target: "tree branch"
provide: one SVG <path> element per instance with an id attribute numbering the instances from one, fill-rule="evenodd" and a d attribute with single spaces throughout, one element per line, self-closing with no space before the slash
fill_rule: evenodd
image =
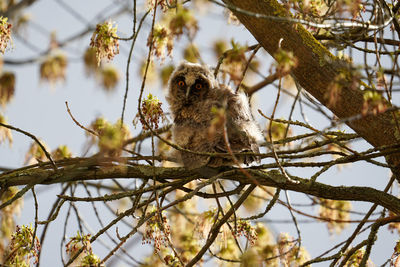
<path id="1" fill-rule="evenodd" d="M 37 1 L 38 0 L 22 0 L 17 3 L 9 7 L 5 12 L 1 12 L 0 15 L 1 16 L 6 17 L 10 17 L 14 15 L 17 12 L 27 7 L 28 7 Z"/>
<path id="2" fill-rule="evenodd" d="M 121 163 L 115 165 L 115 159 L 109 159 L 108 163 L 104 160 L 99 164 L 93 159 L 85 159 L 78 163 L 74 162 L 70 165 L 65 166 L 56 173 L 51 169 L 38 168 L 30 169 L 24 168 L 0 175 L 0 184 L 5 187 L 19 185 L 36 184 L 50 184 L 66 182 L 94 180 L 100 180 L 114 178 L 130 179 L 134 178 L 145 179 L 152 179 L 156 177 L 157 181 L 164 183 L 166 179 L 174 180 L 191 178 L 190 180 L 198 178 L 208 178 L 200 174 L 205 172 L 201 169 L 189 170 L 182 167 L 176 167 L 170 168 L 145 165 L 137 165 Z M 324 198 L 338 200 L 363 201 L 377 204 L 386 208 L 400 215 L 400 199 L 391 195 L 370 187 L 349 186 L 333 186 L 316 182 L 312 183 L 307 179 L 291 176 L 291 179 L 298 181 L 300 183 L 292 183 L 276 170 L 267 172 L 248 168 L 244 169 L 253 177 L 250 179 L 237 168 L 232 168 L 228 169 L 214 170 L 220 174 L 220 179 L 237 181 L 243 184 L 255 184 L 255 179 L 260 186 L 269 186 L 303 193 Z"/>
<path id="3" fill-rule="evenodd" d="M 334 56 L 301 25 L 290 21 L 290 17 L 287 17 L 288 11 L 275 0 L 222 0 L 229 6 L 240 21 L 252 34 L 270 55 L 274 56 L 279 49 L 278 45 L 282 39 L 282 49 L 293 52 L 298 61 L 298 66 L 291 71 L 301 86 L 341 119 L 352 117 L 362 113 L 364 98 L 364 93 L 360 88 L 353 88 L 354 82 L 348 64 Z M 346 122 L 350 127 L 367 141 L 375 147 L 392 144 L 399 143 L 400 137 L 399 130 L 396 125 L 397 116 L 398 112 L 389 112 L 376 115 L 362 116 L 358 119 Z M 344 85 L 340 91 L 337 103 L 329 106 L 329 98 L 325 97 L 327 89 L 342 72 L 347 77 L 341 81 Z M 398 153 L 388 160 L 396 165 L 400 165 L 400 157 Z M 390 102 L 383 103 L 390 107 Z M 271 19 L 272 16 L 281 19 Z M 363 85 L 359 80 L 359 87 Z"/>

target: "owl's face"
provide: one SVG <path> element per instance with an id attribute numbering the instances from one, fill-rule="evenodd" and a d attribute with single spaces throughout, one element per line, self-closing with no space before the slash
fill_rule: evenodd
<path id="1" fill-rule="evenodd" d="M 169 88 L 169 95 L 168 97 L 170 101 L 172 100 L 176 102 L 179 102 L 184 105 L 189 105 L 206 99 L 210 91 L 215 87 L 216 83 L 212 73 L 211 73 L 207 67 L 197 64 L 189 63 L 185 62 L 178 66 L 176 70 L 172 74 L 170 79 Z"/>

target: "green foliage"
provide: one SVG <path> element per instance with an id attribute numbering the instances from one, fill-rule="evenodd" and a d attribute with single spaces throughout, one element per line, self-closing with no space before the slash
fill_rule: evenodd
<path id="1" fill-rule="evenodd" d="M 226 50 L 228 49 L 228 45 L 227 45 L 226 41 L 221 39 L 222 40 L 216 40 L 213 45 L 213 49 L 214 53 L 217 58 L 221 57 Z"/>
<path id="2" fill-rule="evenodd" d="M 161 69 L 160 74 L 161 81 L 163 86 L 167 86 L 170 76 L 172 73 L 175 67 L 172 65 L 168 65 L 166 66 L 165 66 Z"/>
<path id="3" fill-rule="evenodd" d="M 112 60 L 119 52 L 119 44 L 117 32 L 117 26 L 114 26 L 112 21 L 110 20 L 101 24 L 97 24 L 96 29 L 93 33 L 91 39 L 90 46 L 96 49 L 97 64 L 100 65 L 100 62 L 104 59 Z"/>
<path id="4" fill-rule="evenodd" d="M 117 25 L 110 20 L 97 24 L 90 41 L 90 47 L 82 52 L 86 74 L 97 81 L 107 92 L 114 93 L 122 75 L 114 65 L 103 63 L 114 59 L 119 52 L 120 40 L 133 49 L 130 66 L 139 70 L 136 77 L 131 77 L 127 89 L 152 93 L 142 99 L 139 113 L 134 120 L 135 127 L 140 120 L 143 131 L 132 140 L 129 127 L 118 120 L 113 124 L 102 117 L 97 117 L 87 129 L 90 145 L 97 146 L 102 163 L 94 163 L 97 158 L 71 158 L 72 154 L 67 146 L 59 146 L 50 153 L 54 160 L 60 160 L 57 171 L 47 176 L 73 176 L 75 171 L 95 170 L 109 166 L 145 170 L 153 176 L 145 180 L 139 176 L 125 184 L 115 179 L 84 185 L 90 198 L 92 186 L 96 188 L 99 199 L 109 200 L 110 192 L 115 196 L 124 195 L 113 208 L 116 214 L 121 214 L 118 210 L 132 208 L 132 201 L 138 208 L 131 213 L 112 222 L 113 227 L 119 227 L 120 219 L 129 221 L 132 214 L 154 215 L 137 230 L 143 233 L 143 243 L 151 244 L 154 253 L 144 260 L 142 266 L 184 266 L 199 253 L 214 229 L 217 238 L 196 264 L 201 265 L 210 256 L 215 261 L 210 264 L 222 266 L 298 266 L 309 260 L 310 256 L 299 240 L 288 234 L 270 231 L 264 222 L 268 215 L 257 213 L 269 204 L 275 189 L 256 184 L 266 180 L 255 180 L 256 188 L 219 230 L 214 227 L 243 192 L 238 190 L 244 181 L 235 179 L 241 175 L 251 176 L 255 172 L 263 172 L 264 166 L 235 169 L 221 168 L 221 175 L 237 172 L 227 184 L 227 190 L 213 191 L 210 185 L 199 190 L 198 186 L 207 181 L 196 173 L 191 183 L 186 183 L 186 170 L 179 168 L 162 169 L 144 165 L 162 158 L 158 164 L 164 167 L 178 166 L 173 147 L 159 141 L 154 160 L 148 155 L 149 129 L 158 130 L 165 139 L 173 142 L 170 132 L 162 132 L 166 127 L 158 127 L 168 114 L 156 94 L 157 77 L 165 89 L 178 59 L 173 57 L 173 52 L 191 62 L 205 62 L 219 67 L 217 79 L 222 83 L 250 89 L 262 84 L 285 94 L 278 106 L 289 96 L 293 98 L 290 129 L 287 122 L 275 120 L 262 126 L 267 142 L 276 142 L 276 151 L 262 150 L 263 162 L 273 169 L 282 168 L 291 172 L 294 167 L 323 167 L 318 175 L 333 166 L 368 158 L 369 162 L 374 164 L 370 151 L 360 152 L 348 144 L 358 137 L 330 128 L 317 129 L 309 124 L 303 110 L 317 110 L 316 114 L 323 115 L 334 125 L 341 124 L 303 91 L 293 95 L 274 81 L 290 74 L 298 67 L 303 55 L 295 54 L 303 49 L 284 50 L 288 47 L 287 38 L 276 44 L 275 62 L 268 70 L 269 58 L 265 55 L 259 60 L 255 44 L 249 47 L 244 40 L 232 39 L 230 45 L 223 38 L 207 44 L 206 35 L 196 36 L 205 17 L 200 11 L 200 6 L 207 8 L 213 18 L 224 19 L 223 12 L 230 17 L 221 23 L 232 22 L 240 25 L 239 18 L 227 8 L 218 15 L 211 0 L 148 0 L 149 14 L 140 4 L 129 10 L 117 0 L 112 5 L 124 7 L 121 12 L 130 16 L 132 25 L 119 31 L 128 38 L 119 38 Z M 388 18 L 373 8 L 367 9 L 360 0 L 315 1 L 289 0 L 285 1 L 263 1 L 271 5 L 280 5 L 279 11 L 274 13 L 285 19 L 302 19 L 303 27 L 295 23 L 282 21 L 282 25 L 289 24 L 304 37 L 298 44 L 311 47 L 320 62 L 321 71 L 334 60 L 341 67 L 331 72 L 337 74 L 321 92 L 328 108 L 336 107 L 347 90 L 354 90 L 359 97 L 362 91 L 364 103 L 355 115 L 370 116 L 387 112 L 393 88 L 398 79 L 398 40 L 390 40 L 389 28 L 381 28 L 385 38 L 371 38 L 372 29 Z M 22 197 L 0 211 L 0 263 L 7 262 L 9 266 L 29 266 L 36 260 L 40 246 L 31 226 L 18 227 L 14 234 L 15 218 L 22 206 Z M 50 46 L 33 43 L 41 50 L 35 57 L 26 59 L 4 58 L 4 64 L 24 64 L 29 61 L 40 62 L 40 79 L 53 83 L 66 80 L 66 70 L 71 59 L 56 49 L 61 46 L 69 53 L 77 49 L 68 45 L 83 33 L 71 37 L 60 43 L 52 33 Z M 292 211 L 326 222 L 329 233 L 341 233 L 350 219 L 351 202 L 310 197 L 308 205 L 319 206 L 318 218 L 293 204 Z M 26 156 L 25 163 L 34 165 L 11 171 L 1 169 L 1 177 L 29 177 L 30 173 L 48 173 L 47 156 L 37 143 L 32 143 Z M 74 257 L 81 248 L 83 253 L 73 261 L 72 266 L 98 266 L 102 261 L 92 251 L 90 236 L 79 233 L 66 244 L 68 258 Z M 3 110 L 15 95 L 16 73 L 4 71 L 0 72 L 0 104 Z M 207 130 L 210 140 L 223 127 L 229 127 L 229 117 L 222 105 L 211 110 L 214 117 Z M 0 16 L 0 52 L 4 54 L 11 44 L 11 25 L 6 18 Z M 348 258 L 347 266 L 359 266 L 365 250 L 345 250 L 335 255 L 338 261 Z M 370 52 L 377 58 L 376 63 L 357 66 L 357 59 L 351 52 L 346 56 L 347 49 L 361 51 L 367 56 Z M 14 25 L 13 31 L 24 26 L 34 26 L 21 11 L 9 16 Z M 21 191 L 16 187 L 3 187 L 1 183 L 0 200 L 3 204 Z M 16 0 L 0 0 L 0 10 L 5 14 L 20 6 Z M 181 200 L 193 191 L 198 194 L 162 212 L 157 211 L 174 200 Z M 0 143 L 13 141 L 10 130 L 0 126 Z M 400 265 L 398 242 L 391 259 L 395 266 Z M 293 126 L 300 126 L 306 134 L 293 137 Z M 361 16 L 370 18 L 368 26 L 360 27 Z M 328 163 L 314 158 L 327 155 L 334 158 Z M 389 230 L 400 230 L 400 223 L 389 223 Z M 147 86 L 139 89 L 136 83 L 145 77 Z M 152 170 L 166 170 L 167 178 L 158 175 Z M 81 184 L 75 180 L 65 186 L 80 188 Z M 397 112 L 393 112 L 393 125 L 398 128 Z M 142 60 L 151 46 L 150 60 Z M 211 200 L 218 207 L 205 210 Z M 214 61 L 209 61 L 208 53 L 215 53 Z M 126 148 L 135 141 L 134 152 Z M 0 122 L 7 124 L 6 118 L 0 114 Z M 260 99 L 260 107 L 269 110 L 264 105 L 264 99 Z M 269 161 L 273 153 L 279 158 L 275 161 Z M 162 66 L 168 55 L 170 61 L 167 66 Z M 382 67 L 388 58 L 393 64 Z M 285 101 L 284 113 L 291 107 Z M 372 43 L 376 51 L 367 52 Z M 304 122 L 299 122 L 296 115 L 303 116 Z M 132 221 L 139 224 L 141 220 L 135 217 Z M 226 177 L 218 177 L 222 185 Z M 130 98 L 130 107 L 137 108 Z M 121 242 L 115 249 L 120 249 L 125 241 Z M 122 62 L 129 72 L 128 62 Z M 360 86 L 365 84 L 366 90 L 361 91 Z M 278 146 L 289 143 L 290 148 Z M 285 204 L 280 197 L 276 203 Z M 387 49 L 393 42 L 395 49 Z M 224 196 L 208 197 L 216 193 Z M 295 115 L 299 104 L 301 112 Z M 379 148 L 380 156 L 386 151 Z M 150 27 L 154 15 L 154 28 Z M 301 239 L 309 238 L 302 233 Z M 388 217 L 395 217 L 391 211 Z M 352 23 L 359 26 L 348 27 Z"/>
<path id="5" fill-rule="evenodd" d="M 79 255 L 73 262 L 73 266 L 89 267 L 94 266 L 100 266 L 101 261 L 98 256 L 93 253 L 90 241 L 91 234 L 83 235 L 78 231 L 76 236 L 70 238 L 70 241 L 66 245 L 66 251 L 70 258 L 74 257 L 82 248 L 82 252 Z"/>
<path id="6" fill-rule="evenodd" d="M 111 156 L 119 156 L 121 155 L 125 140 L 131 136 L 129 128 L 126 124 L 122 125 L 120 120 L 118 120 L 113 124 L 109 122 L 102 117 L 100 117 L 93 121 L 89 127 L 91 129 L 98 135 L 96 136 L 90 136 L 90 143 L 96 143 L 98 147 L 100 152 L 106 155 Z"/>
<path id="7" fill-rule="evenodd" d="M 282 262 L 288 266 L 298 266 L 307 261 L 311 258 L 309 254 L 303 247 L 299 247 L 293 237 L 286 233 L 282 233 L 279 235 L 278 242 L 278 248 L 281 262 Z"/>
<path id="8" fill-rule="evenodd" d="M 121 150 L 123 146 L 123 143 L 126 138 L 129 134 L 129 130 L 126 128 L 121 128 L 121 124 L 118 120 L 115 124 L 108 124 L 110 123 L 105 124 L 103 128 L 101 129 L 98 144 L 100 152 L 103 152 L 110 155 L 119 154 L 121 153 Z"/>
<path id="9" fill-rule="evenodd" d="M 83 56 L 83 60 L 84 62 L 86 74 L 89 76 L 96 73 L 98 70 L 98 64 L 97 57 L 96 48 L 92 47 L 88 47 L 85 51 Z"/>
<path id="10" fill-rule="evenodd" d="M 19 216 L 23 205 L 23 200 L 21 198 L 14 202 L 10 205 L 2 209 L 0 213 L 0 252 L 4 252 L 4 248 L 11 239 L 14 229 L 15 231 L 16 216 Z M 0 202 L 1 204 L 6 202 L 10 199 L 15 196 L 18 191 L 18 187 L 8 187 L 1 195 Z M 1 261 L 1 254 L 0 259 Z"/>
<path id="11" fill-rule="evenodd" d="M 182 6 L 178 6 L 176 10 L 171 10 L 167 13 L 165 18 L 168 23 L 169 28 L 172 34 L 178 37 L 185 33 L 192 39 L 198 30 L 198 25 L 197 20 L 194 15 L 192 10 L 186 8 Z"/>
<path id="12" fill-rule="evenodd" d="M 41 148 L 37 142 L 32 142 L 32 143 L 29 149 L 25 155 L 25 164 L 33 164 L 39 162 L 47 161 L 47 158 L 45 153 L 42 148 Z M 49 150 L 47 146 L 43 141 L 39 140 L 43 146 L 48 152 Z"/>
<path id="13" fill-rule="evenodd" d="M 174 42 L 174 37 L 171 33 L 170 29 L 167 27 L 160 24 L 161 25 L 155 25 L 153 30 L 149 35 L 147 44 L 149 47 L 151 43 L 153 47 L 153 54 L 157 57 L 163 60 L 165 59 L 165 53 L 169 56 L 173 55 L 172 54 Z"/>
<path id="14" fill-rule="evenodd" d="M 246 220 L 238 220 L 236 226 L 235 232 L 234 233 L 235 237 L 245 236 L 251 245 L 254 245 L 257 239 L 257 234 L 256 229 L 252 226 L 250 222 Z"/>
<path id="15" fill-rule="evenodd" d="M 141 110 L 143 117 L 140 116 L 140 114 L 137 114 L 136 119 L 139 119 L 142 124 L 143 130 L 156 129 L 158 129 L 160 120 L 163 121 L 165 118 L 164 113 L 161 107 L 162 105 L 161 101 L 159 101 L 157 97 L 154 96 L 150 93 L 142 102 Z M 136 121 L 134 121 L 134 124 L 136 124 Z"/>
<path id="16" fill-rule="evenodd" d="M 10 129 L 3 127 L 1 127 L 0 130 L 0 144 L 6 142 L 7 140 L 11 147 L 13 140 L 12 134 Z M 5 124 L 7 124 L 7 121 L 5 117 L 1 114 L 0 115 L 0 123 Z"/>
<path id="17" fill-rule="evenodd" d="M 10 102 L 14 95 L 15 91 L 15 83 L 16 77 L 15 79 L 15 74 L 11 72 L 2 72 L 0 76 L 0 105 L 4 107 L 5 106 Z"/>
<path id="18" fill-rule="evenodd" d="M 350 215 L 349 211 L 351 210 L 351 203 L 348 201 L 342 201 L 326 199 L 319 198 L 320 205 L 319 216 L 327 221 L 327 225 L 328 229 L 331 234 L 335 232 L 338 234 L 346 227 L 348 226 L 348 222 L 345 222 L 350 220 Z"/>
<path id="19" fill-rule="evenodd" d="M 352 254 L 347 261 L 346 266 L 349 267 L 362 267 L 360 264 L 363 258 L 365 253 L 365 249 L 363 248 L 361 248 L 352 253 Z M 368 259 L 366 267 L 367 266 L 374 266 L 370 260 Z M 349 251 L 348 254 L 350 251 L 349 249 Z"/>
<path id="20" fill-rule="evenodd" d="M 100 73 L 99 73 L 102 86 L 107 91 L 111 91 L 116 88 L 117 85 L 120 79 L 120 74 L 118 70 L 114 65 L 108 64 L 107 64 L 100 69 Z"/>
<path id="21" fill-rule="evenodd" d="M 171 231 L 167 218 L 163 212 L 159 212 L 154 205 L 147 214 L 148 215 L 151 213 L 155 212 L 154 216 L 151 217 L 146 223 L 146 229 L 142 241 L 143 244 L 146 243 L 150 244 L 152 240 L 154 243 L 154 247 L 155 253 L 158 253 L 162 247 L 167 247 L 169 242 L 169 238 Z"/>
<path id="22" fill-rule="evenodd" d="M 199 59 L 200 55 L 199 51 L 196 45 L 192 44 L 189 44 L 183 51 L 183 56 L 185 60 L 190 62 L 193 63 L 197 63 Z"/>
<path id="23" fill-rule="evenodd" d="M 70 158 L 72 157 L 72 153 L 66 145 L 60 145 L 58 148 L 53 151 L 52 151 L 51 155 L 53 159 L 54 160 L 58 160 Z"/>
<path id="24" fill-rule="evenodd" d="M 18 267 L 31 266 L 31 260 L 35 265 L 38 261 L 38 254 L 40 250 L 40 243 L 38 238 L 34 235 L 34 231 L 32 225 L 28 226 L 22 225 L 21 227 L 17 226 L 16 232 L 12 234 L 11 241 L 9 247 L 5 256 L 5 265 L 9 266 Z"/>
<path id="25" fill-rule="evenodd" d="M 8 18 L 6 17 L 0 16 L 0 51 L 3 55 L 8 45 L 8 44 L 12 42 L 11 35 L 11 29 L 12 25 L 9 23 L 8 22 Z"/>
<path id="26" fill-rule="evenodd" d="M 388 107 L 387 103 L 380 93 L 376 91 L 366 90 L 368 91 L 365 91 L 363 96 L 364 98 L 364 102 L 362 110 L 362 115 L 367 115 L 368 113 L 372 114 L 376 114 L 375 115 L 380 113 L 385 112 Z"/>
<path id="27" fill-rule="evenodd" d="M 283 49 L 279 49 L 277 53 L 275 53 L 274 57 L 276 61 L 275 66 L 277 74 L 278 73 L 282 76 L 288 74 L 291 70 L 297 66 L 298 62 L 297 58 L 296 57 L 292 51 L 287 51 Z"/>
<path id="28" fill-rule="evenodd" d="M 291 131 L 290 126 L 287 130 L 288 125 L 284 123 L 273 121 L 271 123 L 267 123 L 266 138 L 267 140 L 271 142 L 274 141 L 278 141 L 287 137 L 291 135 Z M 271 133 L 272 140 L 270 140 L 270 131 Z"/>
<path id="29" fill-rule="evenodd" d="M 47 81 L 53 84 L 58 81 L 64 81 L 66 76 L 66 70 L 68 63 L 67 57 L 61 52 L 57 52 L 52 55 L 49 56 L 41 63 L 40 68 L 40 76 L 42 80 Z"/>

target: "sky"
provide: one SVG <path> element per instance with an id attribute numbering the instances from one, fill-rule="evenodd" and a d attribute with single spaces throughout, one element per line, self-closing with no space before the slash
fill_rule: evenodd
<path id="1" fill-rule="evenodd" d="M 63 144 L 67 145 L 75 156 L 80 156 L 85 150 L 87 138 L 84 132 L 72 121 L 67 112 L 65 104 L 67 100 L 72 113 L 82 125 L 89 125 L 97 116 L 102 116 L 114 123 L 121 115 L 125 85 L 124 76 L 130 43 L 121 42 L 121 51 L 112 62 L 119 68 L 122 79 L 113 93 L 103 91 L 98 81 L 86 76 L 81 57 L 90 42 L 91 33 L 61 49 L 69 56 L 66 81 L 51 85 L 39 79 L 39 64 L 4 65 L 3 71 L 14 71 L 17 75 L 15 97 L 9 105 L 0 108 L 0 112 L 6 116 L 9 124 L 29 132 L 40 138 L 52 149 Z M 58 40 L 64 40 L 89 26 L 93 27 L 99 22 L 110 19 L 117 23 L 119 36 L 131 36 L 132 23 L 130 15 L 112 16 L 118 9 L 116 4 L 128 1 L 95 0 L 87 1 L 70 0 L 63 2 L 74 8 L 75 13 L 71 13 L 60 1 L 40 0 L 25 11 L 31 15 L 33 25 L 27 27 L 20 36 L 14 38 L 13 48 L 4 54 L 4 59 L 21 60 L 32 57 L 36 57 L 39 52 L 48 49 L 50 32 L 55 32 Z M 257 43 L 243 26 L 228 25 L 221 9 L 213 6 L 212 10 L 205 18 L 200 9 L 196 15 L 199 19 L 199 31 L 194 40 L 199 46 L 204 61 L 214 67 L 217 62 L 210 48 L 210 43 L 222 37 L 228 41 L 233 38 L 243 44 L 251 45 Z M 361 185 L 382 189 L 388 180 L 389 174 L 388 170 L 360 163 L 344 166 L 341 170 L 333 167 L 317 181 L 334 185 Z M 339 235 L 329 235 L 324 224 L 306 222 L 301 224 L 302 243 L 313 257 L 318 255 L 350 235 L 356 225 L 351 225 Z M 139 37 L 133 53 L 130 74 L 129 91 L 125 119 L 134 134 L 139 132 L 131 123 L 137 112 L 137 101 L 141 79 L 138 75 L 140 63 L 147 55 L 147 33 L 145 29 Z M 60 255 L 60 245 L 67 208 L 63 207 L 58 219 L 50 225 L 46 242 L 43 247 L 42 266 L 61 266 Z M 6 144 L 0 144 L 0 167 L 17 168 L 23 166 L 25 155 L 32 141 L 26 136 L 13 132 L 14 141 L 11 148 Z M 373 261 L 379 266 L 391 255 L 398 235 L 381 229 L 371 256 Z M 274 207 L 265 219 L 278 221 L 268 225 L 275 233 L 288 232 L 295 236 L 296 230 L 292 223 L 281 223 L 290 219 L 289 211 L 280 207 Z M 37 186 L 39 206 L 39 219 L 44 220 L 52 204 L 60 190 L 60 185 Z M 267 87 L 255 96 L 252 104 L 254 109 L 260 108 L 269 115 L 276 96 L 276 89 Z M 94 233 L 100 228 L 99 223 L 93 219 L 93 207 L 86 204 L 78 204 L 79 210 L 87 225 L 87 231 Z M 27 192 L 23 211 L 17 223 L 22 224 L 34 223 L 34 209 L 32 195 Z M 147 84 L 145 95 L 150 92 L 158 97 L 166 111 L 165 92 L 159 82 Z M 177 44 L 172 58 L 167 58 L 163 64 L 178 63 L 183 59 L 178 49 L 185 47 L 189 40 L 182 37 Z M 309 122 L 320 130 L 330 125 L 328 121 L 306 109 Z M 292 99 L 283 97 L 278 108 L 276 117 L 288 117 Z M 266 76 L 273 61 L 267 53 L 260 51 L 261 70 Z M 103 243 L 94 244 L 94 250 L 100 257 L 105 255 L 111 242 L 105 237 Z M 139 259 L 152 252 L 149 246 L 139 244 L 134 254 Z M 66 238 L 75 235 L 78 228 L 74 218 L 65 231 Z M 308 198 L 303 194 L 288 192 L 293 203 L 303 202 Z M 290 171 L 301 177 L 308 177 L 315 170 L 298 169 Z M 98 205 L 104 222 L 109 222 L 112 218 L 111 212 Z M 354 203 L 353 208 L 366 212 L 372 204 Z M 254 114 L 261 127 L 265 127 L 266 121 L 260 115 Z M 132 226 L 128 223 L 120 225 L 119 231 L 126 232 Z M 365 142 L 357 142 L 354 146 L 361 149 L 369 147 Z M 143 15 L 144 5 L 138 0 L 139 15 Z M 306 208 L 310 213 L 317 214 L 317 208 Z M 296 107 L 294 119 L 302 119 Z M 150 28 L 150 19 L 144 23 L 144 29 Z M 121 261 L 111 266 L 129 266 Z M 356 240 L 363 240 L 368 232 Z M 136 238 L 135 242 L 141 243 L 141 239 Z M 299 220 L 310 220 L 299 216 Z M 345 131 L 350 132 L 348 128 L 344 127 Z M 44 59 L 38 57 L 38 62 Z M 295 129 L 300 134 L 301 129 Z"/>

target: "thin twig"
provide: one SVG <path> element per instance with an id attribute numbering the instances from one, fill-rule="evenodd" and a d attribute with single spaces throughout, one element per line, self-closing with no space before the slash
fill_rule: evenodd
<path id="1" fill-rule="evenodd" d="M 95 136 L 99 136 L 99 134 L 94 131 L 90 129 L 85 127 L 78 122 L 74 117 L 71 112 L 67 101 L 65 101 L 65 106 L 66 104 L 67 111 L 71 118 L 75 123 L 78 126 L 84 130 Z"/>
<path id="2" fill-rule="evenodd" d="M 219 231 L 223 224 L 227 222 L 227 221 L 232 215 L 234 211 L 238 209 L 256 187 L 257 186 L 252 184 L 241 196 L 238 200 L 218 222 L 218 223 L 214 224 L 210 231 L 211 235 L 207 240 L 205 244 L 195 256 L 195 257 L 191 259 L 189 263 L 185 267 L 190 267 L 195 265 L 202 257 L 204 254 L 209 248 L 217 237 L 219 233 Z"/>
<path id="3" fill-rule="evenodd" d="M 244 70 L 243 70 L 241 78 L 236 88 L 235 93 L 237 93 L 242 83 L 247 71 L 250 64 L 253 59 L 258 51 L 262 46 L 259 43 L 256 48 L 253 51 L 248 60 L 246 65 L 245 66 Z"/>
<path id="4" fill-rule="evenodd" d="M 140 21 L 137 31 L 135 28 L 136 22 L 136 1 L 134 1 L 134 19 L 133 34 L 133 38 L 128 57 L 126 67 L 126 74 L 125 72 L 126 80 L 126 84 L 124 97 L 123 101 L 123 105 L 121 117 L 121 127 L 123 126 L 124 116 L 127 98 L 128 93 L 129 89 L 129 70 L 133 49 L 136 42 L 137 37 L 139 33 L 143 23 L 145 19 L 150 12 L 150 10 L 145 13 Z"/>
<path id="5" fill-rule="evenodd" d="M 47 158 L 51 163 L 53 167 L 54 171 L 57 171 L 57 167 L 54 162 L 51 156 L 37 137 L 32 134 L 28 132 L 15 127 L 10 125 L 5 124 L 0 122 L 0 126 L 2 126 L 9 129 L 14 130 L 23 134 L 29 137 L 35 141 L 40 147 L 45 154 Z"/>
<path id="6" fill-rule="evenodd" d="M 32 239 L 32 243 L 30 249 L 31 251 L 34 248 L 35 242 L 37 238 L 36 237 L 37 230 L 38 226 L 38 203 L 36 195 L 34 188 L 33 186 L 32 189 L 31 189 L 34 200 L 35 213 L 34 226 L 34 231 Z"/>

